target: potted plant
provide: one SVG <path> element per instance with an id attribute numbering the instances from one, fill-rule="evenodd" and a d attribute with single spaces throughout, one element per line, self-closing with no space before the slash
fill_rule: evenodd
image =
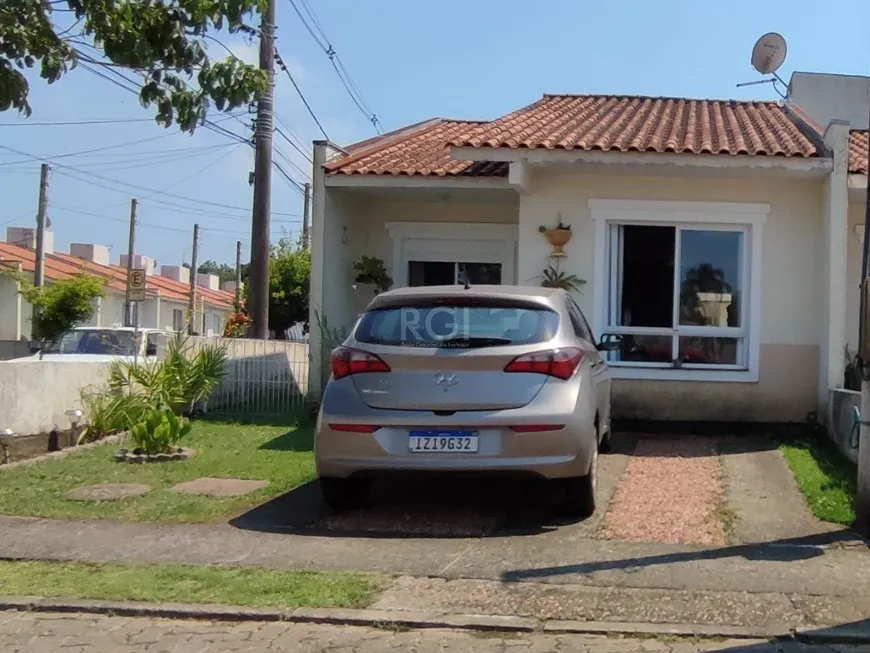
<path id="1" fill-rule="evenodd" d="M 356 284 L 366 284 L 374 287 L 374 294 L 386 291 L 392 286 L 393 281 L 387 272 L 382 259 L 363 255 L 358 261 L 354 263 L 355 277 Z"/>
<path id="2" fill-rule="evenodd" d="M 581 287 L 586 284 L 586 280 L 580 278 L 575 274 L 568 274 L 549 264 L 544 270 L 540 276 L 542 287 L 561 288 L 567 291 L 571 291 L 582 292 Z"/>
<path id="3" fill-rule="evenodd" d="M 548 228 L 543 225 L 539 227 L 539 232 L 543 234 L 553 249 L 550 255 L 552 257 L 562 257 L 566 256 L 563 247 L 570 241 L 572 234 L 570 225 L 563 224 L 560 214 L 557 222 L 557 226 L 553 228 Z"/>

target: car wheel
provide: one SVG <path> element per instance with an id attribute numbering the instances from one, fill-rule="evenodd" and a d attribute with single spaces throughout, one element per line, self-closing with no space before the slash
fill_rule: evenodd
<path id="1" fill-rule="evenodd" d="M 566 495 L 565 500 L 566 511 L 573 516 L 584 518 L 590 517 L 595 513 L 596 505 L 598 449 L 594 447 L 589 471 L 585 476 L 566 479 L 565 484 Z"/>
<path id="2" fill-rule="evenodd" d="M 326 477 L 320 477 L 319 483 L 323 499 L 329 508 L 336 512 L 342 512 L 360 508 L 365 505 L 368 495 L 370 482 L 364 480 Z"/>

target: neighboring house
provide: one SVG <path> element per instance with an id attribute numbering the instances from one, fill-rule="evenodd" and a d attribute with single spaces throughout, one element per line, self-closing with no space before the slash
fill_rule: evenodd
<path id="1" fill-rule="evenodd" d="M 862 188 L 866 181 L 866 134 L 850 134 L 848 126 L 836 121 L 821 128 L 791 103 L 590 95 L 546 95 L 537 102 L 493 121 L 430 120 L 342 149 L 325 142 L 315 142 L 312 217 L 311 338 L 311 391 L 317 393 L 328 376 L 316 314 L 323 313 L 332 327 L 350 328 L 365 302 L 354 286 L 353 263 L 363 254 L 383 258 L 396 286 L 491 281 L 536 285 L 552 250 L 539 229 L 565 222 L 573 232 L 560 268 L 588 281 L 577 298 L 598 337 L 612 332 L 624 336 L 623 348 L 612 355 L 614 415 L 623 418 L 691 420 L 801 421 L 827 406 L 830 389 L 842 386 L 846 343 L 855 341 L 860 242 L 854 228 L 863 210 Z"/>
<path id="2" fill-rule="evenodd" d="M 121 265 L 110 265 L 108 249 L 104 246 L 87 244 L 71 244 L 71 254 L 64 254 L 48 250 L 45 259 L 45 275 L 47 282 L 68 278 L 82 272 L 106 279 L 105 296 L 97 302 L 94 315 L 85 326 L 110 326 L 124 324 L 126 281 L 126 261 Z M 138 325 L 144 328 L 155 328 L 181 331 L 185 328 L 189 304 L 189 269 L 179 266 L 163 266 L 160 274 L 154 274 L 153 262 L 137 255 L 133 265 L 144 265 L 149 273 L 146 277 L 146 300 L 138 304 Z M 217 276 L 199 274 L 197 280 L 196 331 L 204 335 L 222 335 L 227 320 L 233 311 L 234 294 L 219 289 Z M 18 294 L 18 284 L 10 279 L 0 276 L 0 341 L 29 339 L 31 308 Z M 10 238 L 16 243 L 0 242 L 0 266 L 18 270 L 32 276 L 34 268 L 34 256 L 33 243 L 20 239 L 21 229 L 10 230 Z"/>

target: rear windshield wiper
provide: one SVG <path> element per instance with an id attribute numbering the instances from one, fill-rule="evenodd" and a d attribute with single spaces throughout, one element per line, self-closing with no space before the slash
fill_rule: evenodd
<path id="1" fill-rule="evenodd" d="M 475 337 L 457 336 L 440 341 L 440 346 L 460 345 L 470 347 L 479 347 L 505 345 L 510 345 L 513 341 L 507 338 L 493 337 Z"/>

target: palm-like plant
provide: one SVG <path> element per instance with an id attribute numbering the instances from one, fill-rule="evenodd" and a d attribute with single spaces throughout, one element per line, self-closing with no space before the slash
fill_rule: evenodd
<path id="1" fill-rule="evenodd" d="M 540 277 L 542 287 L 561 288 L 570 291 L 580 292 L 582 286 L 586 284 L 586 280 L 580 278 L 575 274 L 568 274 L 551 265 L 544 269 Z"/>
<path id="2" fill-rule="evenodd" d="M 227 359 L 226 347 L 219 345 L 204 345 L 193 354 L 188 337 L 179 334 L 167 347 L 166 357 L 162 360 L 148 363 L 115 362 L 110 371 L 110 387 L 142 395 L 146 402 L 153 406 L 165 406 L 180 414 L 192 412 L 195 406 L 201 401 L 207 400 L 220 383 L 224 375 Z"/>

